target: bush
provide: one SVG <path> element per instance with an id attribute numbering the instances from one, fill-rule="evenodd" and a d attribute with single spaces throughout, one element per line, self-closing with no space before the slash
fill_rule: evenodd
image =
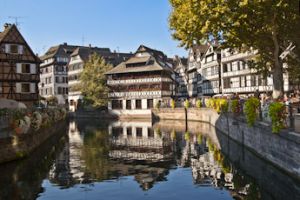
<path id="1" fill-rule="evenodd" d="M 269 115 L 272 121 L 272 131 L 273 133 L 277 133 L 282 129 L 285 127 L 286 114 L 285 105 L 282 103 L 278 102 L 274 102 L 270 104 L 269 109 Z"/>
<path id="2" fill-rule="evenodd" d="M 240 114 L 240 107 L 239 100 L 235 99 L 231 101 L 231 109 L 232 113 L 234 113 L 236 115 Z"/>
<path id="3" fill-rule="evenodd" d="M 175 100 L 173 99 L 171 99 L 170 104 L 171 108 L 174 109 L 176 105 L 175 104 Z"/>
<path id="4" fill-rule="evenodd" d="M 197 108 L 201 108 L 202 107 L 202 103 L 200 99 L 199 98 L 196 102 L 196 106 Z"/>
<path id="5" fill-rule="evenodd" d="M 215 111 L 219 113 L 223 112 L 227 112 L 228 110 L 228 101 L 225 99 L 214 99 L 212 98 L 208 100 L 207 103 L 207 107 L 214 109 Z"/>
<path id="6" fill-rule="evenodd" d="M 245 107 L 244 110 L 246 117 L 247 122 L 249 126 L 253 126 L 257 118 L 257 114 L 260 104 L 259 99 L 253 97 L 249 98 L 245 103 Z"/>
<path id="7" fill-rule="evenodd" d="M 161 107 L 161 102 L 160 101 L 156 101 L 158 102 L 155 104 L 155 108 L 158 109 Z"/>
<path id="8" fill-rule="evenodd" d="M 188 109 L 190 107 L 190 103 L 188 99 L 186 99 L 184 103 L 185 108 Z"/>

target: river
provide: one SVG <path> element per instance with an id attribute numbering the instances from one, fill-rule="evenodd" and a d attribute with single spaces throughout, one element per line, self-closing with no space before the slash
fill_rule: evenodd
<path id="1" fill-rule="evenodd" d="M 154 124 L 149 121 L 122 121 L 79 120 L 70 122 L 65 129 L 57 130 L 57 134 L 39 148 L 26 159 L 5 164 L 0 166 L 0 199 L 16 200 L 23 199 L 55 200 L 64 199 L 76 200 L 87 199 L 103 199 L 107 200 L 114 199 L 130 200 L 141 199 L 209 199 L 300 199 L 300 181 L 290 176 L 267 161 L 263 160 L 243 146 L 231 140 L 208 124 L 196 122 L 185 123 L 176 121 L 162 121 Z"/>

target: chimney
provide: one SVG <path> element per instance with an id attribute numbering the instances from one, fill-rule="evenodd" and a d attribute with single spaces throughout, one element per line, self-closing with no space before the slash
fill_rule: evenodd
<path id="1" fill-rule="evenodd" d="M 8 29 L 7 28 L 11 27 L 11 24 L 7 23 L 5 23 L 4 26 L 4 30 Z"/>
<path id="2" fill-rule="evenodd" d="M 93 45 L 89 44 L 89 48 L 92 48 L 92 46 Z"/>
<path id="3" fill-rule="evenodd" d="M 67 43 L 65 42 L 62 44 L 65 46 L 67 46 Z"/>

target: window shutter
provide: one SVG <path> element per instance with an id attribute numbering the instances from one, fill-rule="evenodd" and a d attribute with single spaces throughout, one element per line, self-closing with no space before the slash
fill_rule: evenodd
<path id="1" fill-rule="evenodd" d="M 36 84 L 34 83 L 30 83 L 30 93 L 35 93 L 36 91 Z"/>
<path id="2" fill-rule="evenodd" d="M 23 47 L 24 46 L 20 45 L 18 47 L 18 52 L 19 54 L 23 54 Z"/>
<path id="3" fill-rule="evenodd" d="M 36 65 L 34 64 L 30 64 L 30 73 L 32 74 L 36 74 Z"/>
<path id="4" fill-rule="evenodd" d="M 21 93 L 21 83 L 16 83 L 16 93 Z"/>
<path id="5" fill-rule="evenodd" d="M 10 45 L 9 44 L 5 44 L 5 53 L 10 53 Z"/>
<path id="6" fill-rule="evenodd" d="M 21 63 L 17 63 L 16 66 L 16 72 L 18 73 L 22 73 L 22 64 Z"/>

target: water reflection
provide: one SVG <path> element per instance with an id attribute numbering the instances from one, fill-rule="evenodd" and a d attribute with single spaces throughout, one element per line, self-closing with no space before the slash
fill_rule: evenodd
<path id="1" fill-rule="evenodd" d="M 300 199 L 300 183 L 266 161 L 262 160 L 207 124 L 190 121 L 187 126 L 184 122 L 165 121 L 153 124 L 146 121 L 125 121 L 105 122 L 81 120 L 70 122 L 67 130 L 60 130 L 67 135 L 59 134 L 51 140 L 26 160 L 1 166 L 0 199 L 62 199 L 66 198 L 75 199 L 98 199 L 99 195 L 105 199 L 191 199 L 204 197 L 210 199 Z"/>

